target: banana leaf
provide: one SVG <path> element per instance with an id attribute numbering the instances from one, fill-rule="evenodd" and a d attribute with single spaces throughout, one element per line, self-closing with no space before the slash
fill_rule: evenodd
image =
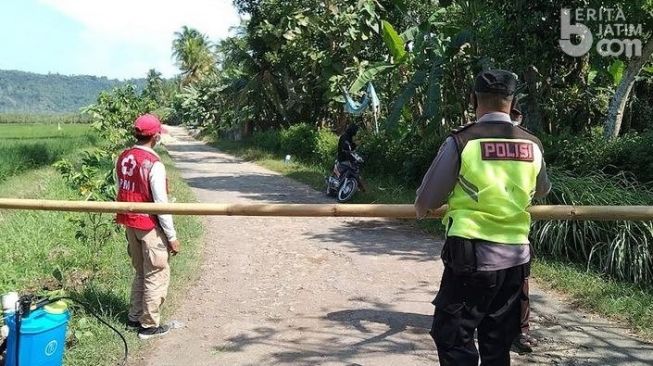
<path id="1" fill-rule="evenodd" d="M 389 22 L 384 20 L 381 22 L 382 26 L 382 33 L 383 39 L 390 52 L 395 64 L 401 64 L 405 59 L 407 55 L 404 42 L 395 29 Z"/>
<path id="2" fill-rule="evenodd" d="M 427 75 L 427 71 L 423 70 L 417 70 L 411 80 L 398 97 L 393 104 L 390 114 L 385 121 L 386 129 L 390 130 L 394 130 L 401 115 L 404 105 L 408 104 L 415 94 L 418 87 L 425 83 Z"/>
<path id="3" fill-rule="evenodd" d="M 439 109 L 441 102 L 440 82 L 442 77 L 442 60 L 439 58 L 434 60 L 430 71 L 428 89 L 427 88 L 424 116 L 427 119 L 435 117 L 439 114 Z"/>
<path id="4" fill-rule="evenodd" d="M 354 94 L 361 90 L 363 87 L 376 78 L 376 76 L 396 67 L 396 65 L 380 62 L 372 65 L 359 75 L 358 77 L 350 87 L 349 89 L 349 93 Z"/>

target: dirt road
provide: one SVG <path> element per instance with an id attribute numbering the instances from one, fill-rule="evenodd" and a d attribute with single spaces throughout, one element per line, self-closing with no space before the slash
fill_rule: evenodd
<path id="1" fill-rule="evenodd" d="M 431 365 L 438 364 L 435 348 L 428 334 L 433 308 L 430 302 L 436 293 L 442 268 L 438 256 L 442 243 L 399 222 L 372 219 L 300 218 L 206 217 L 205 222 L 205 245 L 199 281 L 187 291 L 185 304 L 175 312 L 175 318 L 185 322 L 186 326 L 155 342 L 137 363 L 151 365 Z M 542 342 L 534 356 L 513 356 L 514 364 L 595 365 L 653 365 L 653 345 L 638 341 L 618 326 L 599 318 L 580 313 L 535 288 L 533 292 L 535 334 Z M 319 192 L 253 164 L 240 161 L 194 140 L 182 128 L 170 128 L 172 139 L 168 146 L 175 162 L 201 202 L 270 202 L 301 203 L 330 202 Z"/>

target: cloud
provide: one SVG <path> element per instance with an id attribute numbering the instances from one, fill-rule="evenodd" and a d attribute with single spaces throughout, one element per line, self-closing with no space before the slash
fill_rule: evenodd
<path id="1" fill-rule="evenodd" d="M 178 72 L 171 58 L 171 46 L 174 32 L 178 31 L 183 25 L 187 25 L 207 34 L 212 41 L 217 41 L 227 36 L 231 27 L 239 25 L 239 17 L 230 0 L 195 0 L 173 1 L 151 0 L 39 0 L 44 4 L 51 7 L 82 25 L 84 29 L 80 36 L 84 44 L 77 58 L 79 73 L 87 73 L 123 78 L 144 76 L 149 68 L 153 67 L 162 72 L 167 78 Z"/>

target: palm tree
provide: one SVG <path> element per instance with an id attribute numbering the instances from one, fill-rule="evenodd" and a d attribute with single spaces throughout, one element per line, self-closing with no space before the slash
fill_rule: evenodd
<path id="1" fill-rule="evenodd" d="M 180 32 L 175 32 L 175 38 L 172 46 L 173 56 L 176 60 L 176 64 L 180 69 L 182 73 L 181 85 L 187 85 L 199 80 L 213 72 L 215 68 L 215 57 L 211 49 L 212 45 L 209 41 L 207 36 L 194 29 L 187 26 L 183 26 Z"/>
<path id="2" fill-rule="evenodd" d="M 162 104 L 163 98 L 164 98 L 163 91 L 164 80 L 162 78 L 162 74 L 154 69 L 150 69 L 146 77 L 146 83 L 145 88 L 143 91 L 143 95 L 147 97 L 159 105 Z"/>
<path id="3" fill-rule="evenodd" d="M 287 105 L 289 101 L 285 100 L 282 95 L 287 94 L 280 76 L 274 74 L 269 64 L 253 55 L 253 52 L 249 51 L 252 47 L 250 43 L 251 39 L 241 29 L 236 29 L 237 35 L 224 40 L 216 47 L 221 58 L 220 64 L 223 68 L 221 72 L 223 81 L 226 87 L 225 91 L 233 96 L 232 105 L 239 111 L 246 106 L 252 106 L 251 112 L 259 117 L 258 120 L 264 120 L 269 124 L 273 125 L 287 119 Z M 282 118 L 275 120 L 269 116 L 277 116 Z"/>

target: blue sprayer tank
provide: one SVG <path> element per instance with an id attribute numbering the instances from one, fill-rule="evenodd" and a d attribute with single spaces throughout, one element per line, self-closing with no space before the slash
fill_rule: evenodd
<path id="1" fill-rule="evenodd" d="M 29 316 L 22 319 L 20 332 L 19 353 L 19 366 L 62 366 L 67 327 L 70 315 L 64 303 L 56 303 L 32 311 Z M 14 314 L 5 314 L 5 322 L 9 328 L 9 336 L 7 342 L 7 351 L 5 361 L 5 366 L 16 366 L 16 327 Z"/>

